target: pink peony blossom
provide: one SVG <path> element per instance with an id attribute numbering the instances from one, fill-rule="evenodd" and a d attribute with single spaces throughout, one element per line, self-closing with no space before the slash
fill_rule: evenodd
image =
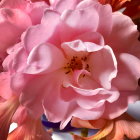
<path id="1" fill-rule="evenodd" d="M 138 33 L 137 28 L 131 20 L 130 18 L 118 12 L 112 13 L 112 8 L 108 5 L 102 5 L 92 0 L 85 0 L 81 2 L 73 0 L 62 0 L 60 1 L 54 1 L 51 9 L 46 9 L 46 10 L 40 24 L 31 27 L 22 35 L 21 42 L 15 45 L 11 51 L 9 51 L 9 56 L 5 59 L 4 64 L 5 69 L 11 72 L 11 83 L 12 89 L 19 93 L 20 98 L 20 102 L 30 110 L 30 112 L 36 116 L 40 116 L 44 112 L 49 120 L 53 122 L 57 122 L 61 121 L 61 129 L 70 121 L 73 116 L 85 120 L 95 120 L 100 118 L 111 119 L 118 117 L 127 110 L 128 104 L 140 99 L 139 91 L 140 93 L 140 88 L 138 85 L 138 80 L 140 76 L 140 44 L 138 41 Z"/>
<path id="2" fill-rule="evenodd" d="M 16 43 L 20 41 L 20 37 L 21 35 L 29 26 L 40 23 L 41 18 L 43 14 L 45 8 L 49 7 L 48 6 L 45 2 L 41 2 L 31 3 L 31 1 L 29 0 L 2 0 L 0 3 L 0 32 L 1 36 L 0 37 L 0 41 L 1 45 L 0 46 L 0 58 L 3 60 L 6 54 L 6 49 L 9 48 Z"/>

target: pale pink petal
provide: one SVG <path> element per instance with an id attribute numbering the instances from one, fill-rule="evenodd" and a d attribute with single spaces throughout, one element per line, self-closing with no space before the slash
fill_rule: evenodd
<path id="1" fill-rule="evenodd" d="M 114 51 L 119 52 L 127 52 L 127 50 L 129 50 L 134 43 L 136 41 L 137 41 L 139 34 L 137 30 L 137 27 L 128 16 L 126 16 L 119 12 L 115 12 L 114 14 L 113 12 L 113 24 L 112 31 L 108 39 L 107 41 L 106 39 L 106 43 L 110 46 L 111 46 Z"/>
<path id="2" fill-rule="evenodd" d="M 57 11 L 61 13 L 65 10 L 67 10 L 74 9 L 81 0 L 56 0 L 54 1 L 52 0 L 50 1 L 52 5 Z"/>
<path id="3" fill-rule="evenodd" d="M 27 15 L 23 12 L 20 10 L 14 9 L 16 10 L 5 9 L 1 9 L 0 12 L 0 34 L 4 34 L 0 36 L 0 40 L 1 44 L 0 51 L 2 53 L 4 53 L 9 46 L 13 46 L 12 45 L 20 40 L 20 36 L 23 31 L 29 26 L 31 25 L 31 21 L 28 15 Z"/>
<path id="4" fill-rule="evenodd" d="M 97 82 L 91 78 L 91 76 L 86 73 L 83 74 L 85 75 L 79 75 L 81 76 L 77 78 L 79 78 L 78 81 L 78 86 L 83 89 L 94 89 L 92 90 L 96 89 L 101 88 L 101 85 Z"/>
<path id="5" fill-rule="evenodd" d="M 101 95 L 90 96 L 92 97 L 88 97 L 80 96 L 82 97 L 77 97 L 77 104 L 82 108 L 86 109 L 90 109 L 97 108 L 104 105 L 105 101 L 108 97 L 107 93 L 106 95 L 99 94 Z"/>
<path id="6" fill-rule="evenodd" d="M 61 95 L 60 93 L 62 100 L 63 100 L 67 102 L 70 101 L 77 99 L 77 93 L 73 90 L 74 89 L 70 87 L 64 88 L 66 87 L 62 87 L 61 90 Z"/>
<path id="7" fill-rule="evenodd" d="M 110 5 L 103 5 L 99 3 L 97 2 L 99 1 L 93 0 L 85 0 L 81 2 L 77 7 L 77 9 L 81 9 L 86 8 L 94 7 L 98 13 L 99 18 L 99 22 L 98 26 L 97 31 L 103 35 L 105 37 L 103 38 L 108 38 L 109 35 L 112 29 L 112 9 Z"/>
<path id="8" fill-rule="evenodd" d="M 86 32 L 90 32 L 93 31 L 93 32 L 97 30 L 98 26 L 99 17 L 97 12 L 94 8 L 90 7 L 92 8 L 77 10 L 75 10 L 71 11 L 73 10 L 65 11 L 61 16 L 61 18 L 63 22 L 62 21 L 60 36 L 62 41 L 70 41 L 75 37 L 81 34 Z M 86 22 L 89 21 L 91 22 Z"/>
<path id="9" fill-rule="evenodd" d="M 4 8 L 3 7 L 7 8 L 20 9 L 24 9 L 27 5 L 28 4 L 31 2 L 27 0 L 1 0 L 0 5 L 0 7 Z"/>
<path id="10" fill-rule="evenodd" d="M 43 108 L 42 104 L 44 97 L 46 93 L 46 91 L 47 77 L 43 75 L 38 75 L 40 76 L 36 76 L 31 78 L 27 81 L 26 80 L 26 84 L 23 89 L 20 97 L 20 101 L 22 105 L 26 107 L 31 115 L 35 118 L 40 118 L 43 113 Z M 25 79 L 23 79 L 25 82 L 26 78 L 27 77 L 22 77 Z M 38 85 L 39 82 L 39 87 Z M 41 91 L 43 92 L 40 92 Z"/>
<path id="11" fill-rule="evenodd" d="M 87 97 L 83 96 L 77 96 L 77 101 L 78 105 L 82 107 L 83 108 L 88 109 L 97 108 L 105 104 L 106 101 L 112 103 L 114 102 L 119 98 L 120 94 L 117 90 L 113 90 L 112 88 L 112 91 L 102 90 L 98 92 L 98 94 L 91 96 L 85 96 Z"/>
<path id="12" fill-rule="evenodd" d="M 116 77 L 117 73 L 117 62 L 114 54 L 112 50 L 109 46 L 105 46 L 102 50 L 92 54 L 89 56 L 89 60 L 90 70 L 92 75 L 94 79 L 98 81 L 104 88 L 110 89 L 111 87 L 111 83 L 112 79 Z"/>
<path id="13" fill-rule="evenodd" d="M 63 67 L 64 63 L 65 63 L 65 59 L 63 54 L 60 49 L 59 49 L 55 46 L 51 44 L 44 44 L 37 46 L 34 48 L 32 50 L 29 55 L 27 59 L 27 65 L 24 70 L 24 73 L 29 74 L 35 74 L 44 73 L 44 72 L 46 73 L 51 72 Z"/>
<path id="14" fill-rule="evenodd" d="M 49 7 L 46 2 L 42 1 L 43 2 L 39 2 L 31 3 L 29 8 L 28 11 L 27 11 L 32 21 L 32 24 L 35 25 L 40 23 L 41 21 L 41 19 L 43 15 L 46 8 L 50 8 Z"/>
<path id="15" fill-rule="evenodd" d="M 137 80 L 140 76 L 140 59 L 139 59 L 133 55 L 125 53 L 124 53 L 120 55 L 121 62 L 122 60 L 123 62 L 126 66 L 128 68 L 128 72 L 129 70 L 132 74 L 133 75 L 136 77 Z"/>
<path id="16" fill-rule="evenodd" d="M 63 101 L 61 98 L 60 91 L 62 87 L 62 85 L 61 85 L 63 81 L 64 77 L 64 73 L 60 71 L 58 71 L 54 73 L 50 73 L 46 78 L 47 78 L 45 84 L 46 85 L 48 85 L 48 87 L 44 87 L 47 89 L 45 89 L 46 95 L 43 101 L 43 105 L 45 110 L 45 114 L 46 114 L 48 120 L 54 122 L 58 122 L 64 119 L 65 116 L 68 110 L 70 102 Z M 61 110 L 57 108 L 62 108 Z M 53 82 L 52 80 L 53 78 Z"/>
<path id="17" fill-rule="evenodd" d="M 31 49 L 43 43 L 47 42 L 51 42 L 52 41 L 48 41 L 52 38 L 50 37 L 54 37 L 54 42 L 58 42 L 57 41 L 59 37 L 57 36 L 55 41 L 55 37 L 54 35 L 56 31 L 56 29 L 59 23 L 59 14 L 55 12 L 50 10 L 46 10 L 42 19 L 42 24 L 41 24 L 34 26 L 33 26 L 27 30 L 24 36 L 24 44 L 25 48 L 28 52 L 32 50 Z M 35 41 L 32 41 L 33 40 Z"/>
<path id="18" fill-rule="evenodd" d="M 20 96 L 23 89 L 26 84 L 31 78 L 31 77 L 25 74 L 21 73 L 15 73 L 17 74 L 13 74 L 11 77 L 11 88 L 16 92 L 14 93 L 18 96 Z"/>
<path id="19" fill-rule="evenodd" d="M 1 74 L 0 72 L 0 97 L 1 97 L 5 99 L 9 99 L 13 94 L 13 92 L 10 86 L 10 73 L 6 72 L 2 72 Z"/>
<path id="20" fill-rule="evenodd" d="M 140 64 L 139 59 L 134 56 L 133 56 L 129 54 L 123 53 L 118 56 L 117 55 L 118 65 L 118 73 L 116 78 L 114 80 L 113 78 L 112 84 L 120 90 L 124 91 L 128 90 L 131 91 L 136 90 L 136 89 L 138 85 L 138 78 L 140 77 L 139 66 Z"/>
<path id="21" fill-rule="evenodd" d="M 108 119 L 113 119 L 119 116 L 124 112 L 126 112 L 128 108 L 128 104 L 130 103 L 134 103 L 136 101 L 140 99 L 140 97 L 138 96 L 140 88 L 139 88 L 135 91 L 131 91 L 133 92 L 128 91 L 124 92 L 122 91 L 120 92 L 120 96 L 117 101 L 116 101 L 112 103 L 107 102 L 105 106 L 106 106 L 106 109 L 102 117 Z"/>
<path id="22" fill-rule="evenodd" d="M 101 46 L 97 44 L 89 42 L 85 42 L 84 45 L 86 46 L 87 50 L 87 52 L 91 53 L 89 52 L 95 52 L 100 50 L 103 49 L 103 46 Z"/>
<path id="23" fill-rule="evenodd" d="M 11 67 L 14 69 L 15 69 L 16 72 L 20 72 L 24 70 L 24 68 L 27 64 L 26 63 L 28 54 L 27 56 L 27 54 L 23 48 L 21 48 L 23 47 L 19 48 L 13 53 L 16 53 L 12 55 L 14 55 L 15 59 L 12 59 L 11 63 Z"/>
<path id="24" fill-rule="evenodd" d="M 88 110 L 80 107 L 76 107 L 73 111 L 72 116 L 85 120 L 95 120 L 101 117 L 104 111 L 105 107 L 106 106 L 102 105 L 96 108 L 93 108 Z"/>
<path id="25" fill-rule="evenodd" d="M 105 5 L 103 6 L 99 5 L 97 6 L 97 10 L 99 14 L 100 19 L 99 17 L 99 23 L 98 27 L 97 32 L 101 33 L 104 37 L 104 39 L 108 38 L 109 34 L 110 35 L 112 28 L 112 9 L 110 5 Z"/>
<path id="26" fill-rule="evenodd" d="M 83 42 L 80 40 L 76 40 L 69 42 L 65 42 L 61 44 L 61 46 L 65 53 L 68 57 L 79 56 L 77 57 L 87 56 L 88 54 L 88 52 L 93 52 L 101 50 L 103 47 L 98 45 L 94 43 L 88 42 Z"/>
<path id="27" fill-rule="evenodd" d="M 79 56 L 79 57 L 85 54 L 86 54 L 86 50 L 87 50 L 85 45 L 83 44 L 85 43 L 80 40 L 75 40 L 71 42 L 65 42 L 62 44 L 61 45 L 61 46 L 64 51 L 66 55 L 66 56 L 71 57 L 75 56 Z"/>
<path id="28" fill-rule="evenodd" d="M 88 32 L 83 34 L 82 34 L 76 37 L 75 39 L 78 40 L 79 39 L 83 41 L 84 42 L 91 42 L 96 44 L 99 45 L 103 46 L 104 44 L 104 39 L 102 35 L 100 33 L 96 32 Z"/>
<path id="29" fill-rule="evenodd" d="M 99 5 L 98 0 L 83 0 L 77 5 L 76 9 L 83 9 L 87 8 L 91 6 L 95 6 L 98 2 Z"/>
<path id="30" fill-rule="evenodd" d="M 71 116 L 79 118 L 83 120 L 95 120 L 101 117 L 103 113 L 105 108 L 104 109 L 104 105 L 101 106 L 97 108 L 91 109 L 90 110 L 84 109 L 80 107 L 74 102 L 73 101 L 70 105 L 69 110 L 68 108 L 67 113 L 65 117 L 61 123 L 60 128 L 63 129 L 71 119 L 73 117 Z"/>

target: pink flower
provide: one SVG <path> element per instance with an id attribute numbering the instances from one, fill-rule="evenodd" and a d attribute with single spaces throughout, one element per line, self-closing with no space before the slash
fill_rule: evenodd
<path id="1" fill-rule="evenodd" d="M 138 33 L 137 28 L 131 20 L 130 18 L 118 12 L 112 13 L 112 8 L 108 5 L 102 5 L 97 2 L 90 0 L 85 0 L 79 3 L 76 1 L 62 0 L 58 5 L 56 0 L 55 7 L 54 4 L 52 10 L 46 10 L 40 24 L 31 27 L 22 35 L 21 42 L 17 44 L 13 47 L 13 51 L 9 51 L 9 55 L 4 62 L 4 67 L 12 73 L 11 86 L 16 92 L 20 94 L 21 103 L 30 109 L 30 112 L 36 116 L 40 115 L 44 112 L 49 120 L 55 122 L 61 121 L 61 129 L 71 120 L 72 116 L 85 120 L 95 120 L 100 118 L 111 119 L 118 117 L 127 110 L 127 105 L 139 99 L 139 94 L 140 88 L 138 85 L 138 80 L 140 76 L 140 44 L 138 41 Z"/>
<path id="2" fill-rule="evenodd" d="M 41 2 L 31 3 L 30 0 L 2 0 L 0 3 L 0 35 L 1 33 L 0 40 L 0 44 L 1 42 L 0 49 L 0 58 L 2 59 L 5 57 L 6 53 L 6 49 L 10 47 L 16 43 L 20 41 L 20 37 L 23 32 L 30 26 L 33 24 L 37 24 L 40 23 L 41 18 L 43 14 L 44 9 L 48 7 L 48 6 L 45 2 Z"/>

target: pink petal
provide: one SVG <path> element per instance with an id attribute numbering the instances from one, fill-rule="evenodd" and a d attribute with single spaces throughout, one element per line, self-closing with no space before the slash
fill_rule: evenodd
<path id="1" fill-rule="evenodd" d="M 23 41 L 24 43 L 25 48 L 29 53 L 35 46 L 42 45 L 40 44 L 44 43 L 48 41 L 51 42 L 52 41 L 49 41 L 51 38 L 51 36 L 56 43 L 59 37 L 57 36 L 55 41 L 55 35 L 54 37 L 56 30 L 56 29 L 59 23 L 59 14 L 55 12 L 50 10 L 46 10 L 44 14 L 44 17 L 42 19 L 42 24 L 41 24 L 34 26 L 33 26 L 26 31 Z"/>
<path id="2" fill-rule="evenodd" d="M 13 92 L 11 88 L 10 87 L 10 80 L 11 76 L 10 78 L 10 73 L 6 72 L 2 72 L 1 74 L 0 72 L 0 97 L 1 97 L 5 99 L 9 99 L 13 94 Z"/>
<path id="3" fill-rule="evenodd" d="M 114 80 L 113 78 L 112 84 L 119 89 L 123 91 L 131 91 L 136 90 L 136 89 L 138 85 L 138 78 L 140 77 L 139 66 L 140 64 L 139 59 L 134 56 L 133 56 L 130 54 L 123 53 L 118 56 L 117 55 L 118 63 L 118 73 L 116 78 Z"/>
<path id="4" fill-rule="evenodd" d="M 27 15 L 23 12 L 21 10 L 13 9 L 15 10 L 5 9 L 1 9 L 0 12 L 0 18 L 1 16 L 0 25 L 0 34 L 5 34 L 2 36 L 0 36 L 1 47 L 0 50 L 1 53 L 4 53 L 8 47 L 13 45 L 15 43 L 19 41 L 21 33 L 29 26 L 31 25 L 31 21 L 28 15 Z M 8 41 L 7 39 L 8 37 Z"/>
<path id="5" fill-rule="evenodd" d="M 50 8 L 49 7 L 46 2 L 42 1 L 43 2 L 38 2 L 32 3 L 31 2 L 30 7 L 27 7 L 31 9 L 28 9 L 28 13 L 32 21 L 32 24 L 35 25 L 40 23 L 41 22 L 41 18 L 43 17 L 44 12 L 46 8 Z"/>
<path id="6" fill-rule="evenodd" d="M 68 12 L 68 10 L 64 12 L 61 16 L 62 21 L 61 30 L 61 38 L 62 42 L 70 41 L 75 37 L 81 34 L 86 32 L 93 31 L 93 32 L 97 30 L 98 26 L 99 17 L 97 12 L 92 6 L 91 8 L 76 10 L 72 10 L 74 11 L 70 10 Z M 87 21 L 91 21 L 89 22 L 87 24 Z"/>
<path id="7" fill-rule="evenodd" d="M 62 121 L 63 120 L 65 116 L 68 111 L 69 104 L 70 104 L 69 102 L 65 102 L 65 101 L 61 99 L 60 91 L 62 87 L 63 77 L 64 79 L 64 73 L 60 71 L 56 71 L 55 73 L 50 73 L 46 78 L 45 85 L 48 85 L 48 87 L 46 87 L 45 91 L 46 97 L 44 99 L 43 104 L 45 111 L 45 113 L 49 121 L 56 122 Z M 62 110 L 59 108 L 63 108 Z"/>
<path id="8" fill-rule="evenodd" d="M 26 81 L 26 77 L 24 79 L 25 83 L 26 82 L 26 84 L 23 89 L 22 92 L 21 97 L 20 95 L 20 100 L 21 104 L 27 108 L 29 113 L 35 118 L 40 118 L 43 113 L 43 108 L 42 103 L 44 99 L 44 97 L 46 93 L 46 85 L 47 81 L 46 76 L 42 75 L 38 75 L 38 76 L 30 78 L 30 80 Z M 40 95 L 40 91 L 42 91 L 41 93 Z M 39 87 L 38 85 L 39 82 Z"/>
<path id="9" fill-rule="evenodd" d="M 8 56 L 10 57 L 11 56 L 11 60 L 12 58 L 11 63 L 11 67 L 13 67 L 10 69 L 13 69 L 17 72 L 22 72 L 27 64 L 26 65 L 27 58 L 27 54 L 23 48 L 22 47 L 20 48 L 16 48 L 18 49 L 14 51 L 16 52 L 13 52 L 13 54 Z M 12 55 L 13 55 L 15 56 L 12 57 Z"/>
<path id="10" fill-rule="evenodd" d="M 34 48 L 32 50 L 29 55 L 27 59 L 27 66 L 24 71 L 24 73 L 31 74 L 37 74 L 45 72 L 46 73 L 51 72 L 63 67 L 65 60 L 64 56 L 60 49 L 59 49 L 53 45 L 51 44 L 43 44 L 38 46 L 37 46 Z"/>
<path id="11" fill-rule="evenodd" d="M 57 11 L 61 13 L 66 10 L 74 9 L 81 0 L 55 0 L 53 3 L 53 0 L 50 1 L 52 5 Z"/>
<path id="12" fill-rule="evenodd" d="M 104 44 L 104 39 L 102 35 L 100 33 L 96 32 L 89 32 L 82 34 L 76 37 L 75 39 L 79 39 L 83 41 L 84 42 L 91 42 L 96 44 L 99 45 L 103 46 Z"/>
<path id="13" fill-rule="evenodd" d="M 20 96 L 23 89 L 26 84 L 31 78 L 31 77 L 25 74 L 19 73 L 15 73 L 17 74 L 13 74 L 11 77 L 11 81 L 10 86 L 11 84 L 11 89 L 13 89 L 14 90 L 16 95 L 19 96 Z"/>
<path id="14" fill-rule="evenodd" d="M 74 88 L 69 87 L 65 88 L 64 86 L 62 89 L 61 87 L 61 96 L 62 100 L 67 101 L 65 102 L 71 101 L 77 99 L 77 93 L 72 89 Z"/>
<path id="15" fill-rule="evenodd" d="M 90 77 L 92 76 L 85 72 L 81 73 L 84 74 L 84 78 L 83 75 L 79 75 L 81 76 L 77 77 L 78 79 L 77 78 L 78 82 L 77 82 L 79 87 L 83 89 L 94 89 L 92 90 L 96 89 L 101 88 L 101 85 Z"/>
<path id="16" fill-rule="evenodd" d="M 6 8 L 19 9 L 25 8 L 27 5 L 28 3 L 29 5 L 29 1 L 25 0 L 13 0 L 15 1 L 11 0 L 1 0 L 0 5 L 0 7 L 3 7 L 1 8 L 5 7 Z"/>
<path id="17" fill-rule="evenodd" d="M 139 59 L 136 57 L 130 54 L 124 53 L 120 55 L 120 58 L 126 66 L 137 79 L 140 77 L 140 59 Z"/>
<path id="18" fill-rule="evenodd" d="M 132 21 L 129 17 L 124 15 L 119 12 L 115 12 L 114 14 L 113 12 L 113 24 L 112 31 L 108 39 L 107 41 L 106 39 L 106 43 L 110 46 L 111 46 L 114 51 L 121 52 L 129 50 L 134 43 L 136 41 L 137 41 L 139 34 L 137 30 L 137 27 Z"/>
<path id="19" fill-rule="evenodd" d="M 66 42 L 62 43 L 62 45 L 61 46 L 64 51 L 66 55 L 66 56 L 70 57 L 77 56 L 81 56 L 85 54 L 86 50 L 87 50 L 85 45 L 83 44 L 85 43 L 80 40 L 75 40 L 71 42 Z"/>
<path id="20" fill-rule="evenodd" d="M 102 90 L 98 92 L 98 94 L 91 96 L 77 96 L 77 101 L 78 105 L 82 107 L 83 108 L 88 109 L 97 108 L 105 104 L 106 101 L 112 103 L 116 101 L 119 97 L 120 94 L 119 93 L 117 90 L 113 90 L 109 91 L 105 90 Z"/>
<path id="21" fill-rule="evenodd" d="M 105 118 L 109 119 L 113 119 L 119 116 L 125 112 L 127 111 L 128 105 L 128 104 L 133 103 L 138 100 L 140 99 L 139 94 L 139 90 L 140 90 L 138 87 L 137 91 L 127 92 L 129 91 L 124 92 L 122 91 L 120 92 L 120 96 L 117 101 L 116 101 L 112 103 L 106 102 L 105 108 L 106 108 L 104 113 L 102 117 Z"/>
<path id="22" fill-rule="evenodd" d="M 105 39 L 106 38 L 107 38 L 110 33 L 112 29 L 112 9 L 110 5 L 103 5 L 97 2 L 99 1 L 95 0 L 84 0 L 86 1 L 82 1 L 77 7 L 77 9 L 81 9 L 93 7 L 98 13 L 99 19 L 97 31 L 103 35 Z"/>
<path id="23" fill-rule="evenodd" d="M 114 54 L 112 50 L 109 46 L 105 46 L 102 50 L 92 54 L 89 57 L 89 61 L 91 73 L 94 79 L 98 81 L 104 88 L 110 89 L 111 87 L 111 83 L 112 79 L 116 77 L 117 73 L 117 62 Z"/>
<path id="24" fill-rule="evenodd" d="M 88 54 L 88 52 L 93 52 L 101 50 L 103 47 L 98 45 L 94 43 L 88 42 L 83 42 L 80 40 L 74 40 L 74 41 L 61 43 L 63 44 L 61 46 L 62 48 L 66 54 L 66 56 L 71 57 L 76 56 L 80 57 L 83 56 L 87 56 Z"/>
<path id="25" fill-rule="evenodd" d="M 67 114 L 63 120 L 62 122 L 61 120 L 61 126 L 59 127 L 63 129 L 71 119 L 73 117 L 71 116 L 79 118 L 83 120 L 95 120 L 99 118 L 100 118 L 104 111 L 104 106 L 101 106 L 97 108 L 91 109 L 90 110 L 84 109 L 78 106 L 73 102 L 72 101 L 70 108 L 69 106 L 69 110 L 67 110 Z"/>
<path id="26" fill-rule="evenodd" d="M 77 106 L 73 111 L 72 116 L 79 118 L 83 120 L 94 120 L 99 119 L 102 115 L 104 111 L 105 108 L 104 107 L 106 106 L 102 105 L 97 108 L 93 108 L 88 110 L 80 107 L 78 108 Z"/>

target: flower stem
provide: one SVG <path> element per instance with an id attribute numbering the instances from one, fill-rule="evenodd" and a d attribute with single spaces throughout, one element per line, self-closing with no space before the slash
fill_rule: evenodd
<path id="1" fill-rule="evenodd" d="M 87 128 L 83 128 L 81 131 L 81 136 L 83 137 L 87 137 L 88 135 L 88 129 Z"/>

